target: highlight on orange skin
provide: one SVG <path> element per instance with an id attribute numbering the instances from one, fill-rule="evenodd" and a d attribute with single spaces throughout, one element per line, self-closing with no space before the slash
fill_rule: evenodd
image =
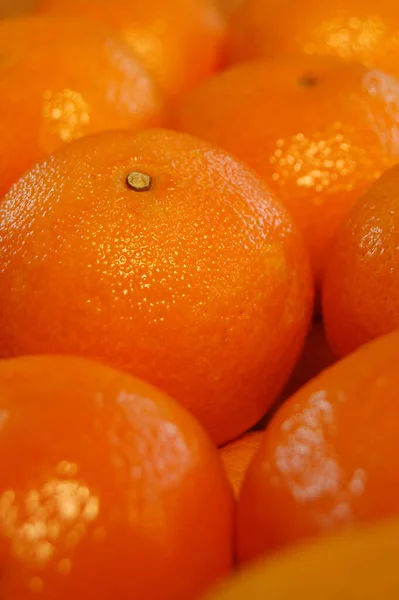
<path id="1" fill-rule="evenodd" d="M 244 0 L 229 22 L 228 61 L 234 63 L 261 57 L 267 58 L 284 54 L 296 54 L 300 53 L 310 56 L 328 56 L 340 58 L 350 63 L 359 62 L 372 69 L 377 68 L 399 77 L 399 4 L 394 0 L 332 0 L 328 2 L 321 2 L 317 0 L 304 0 L 297 2 L 293 0 Z"/>
<path id="2" fill-rule="evenodd" d="M 310 324 L 313 305 L 313 285 L 306 249 L 291 216 L 255 174 L 224 151 L 192 136 L 157 128 L 136 133 L 127 131 L 98 134 L 65 146 L 22 178 L 4 199 L 0 216 L 0 355 L 4 357 L 42 353 L 64 353 L 95 358 L 147 380 L 184 404 L 200 420 L 217 444 L 227 443 L 252 427 L 273 405 L 290 375 L 300 353 Z M 152 179 L 148 191 L 135 191 L 128 182 L 133 171 L 132 185 L 146 185 L 146 177 Z"/>
<path id="3" fill-rule="evenodd" d="M 251 560 L 265 553 L 334 531 L 398 514 L 399 496 L 399 466 L 397 460 L 399 445 L 397 433 L 399 372 L 397 368 L 399 357 L 399 331 L 359 348 L 356 352 L 324 371 L 285 402 L 272 419 L 265 431 L 260 449 L 250 466 L 243 484 L 238 507 L 238 555 L 241 562 Z"/>
<path id="4" fill-rule="evenodd" d="M 1 567 L 0 592 L 1 600 L 30 600 L 36 596 L 44 600 L 97 599 L 192 600 L 216 581 L 228 574 L 232 568 L 234 499 L 216 449 L 197 422 L 178 404 L 147 384 L 107 367 L 86 360 L 67 357 L 42 356 L 0 361 L 0 545 Z"/>
<path id="5" fill-rule="evenodd" d="M 198 136 L 222 147 L 248 164 L 261 176 L 289 209 L 302 231 L 310 252 L 316 282 L 320 285 L 324 268 L 335 233 L 357 199 L 381 174 L 399 160 L 399 81 L 379 71 L 371 71 L 360 65 L 348 65 L 339 60 L 297 56 L 245 63 L 236 66 L 209 80 L 190 94 L 176 111 L 175 125 L 178 129 Z"/>
<path id="6" fill-rule="evenodd" d="M 165 97 L 172 101 L 182 96 L 219 69 L 224 58 L 225 25 L 223 17 L 214 0 L 152 0 L 148 2 L 141 0 L 67 0 L 39 0 L 36 11 L 42 14 L 83 17 L 117 29 L 125 41 L 139 58 L 154 78 Z"/>
<path id="7" fill-rule="evenodd" d="M 101 131 L 121 128 L 130 129 L 162 125 L 165 117 L 163 101 L 152 79 L 117 34 L 97 24 L 87 23 L 80 20 L 30 16 L 0 20 L 0 199 L 23 173 L 44 157 L 59 147 L 83 136 Z"/>

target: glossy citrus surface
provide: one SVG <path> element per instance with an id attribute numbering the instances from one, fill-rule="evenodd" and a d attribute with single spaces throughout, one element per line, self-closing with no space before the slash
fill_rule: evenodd
<path id="1" fill-rule="evenodd" d="M 399 167 L 395 167 L 389 171 L 359 200 L 341 229 L 333 248 L 324 283 L 323 298 L 323 310 L 329 340 L 336 354 L 340 356 L 347 354 L 362 344 L 383 334 L 399 328 L 399 268 L 398 259 L 399 237 Z"/>
<path id="2" fill-rule="evenodd" d="M 399 76 L 399 5 L 396 0 L 332 0 L 325 2 L 314 0 L 244 0 L 230 22 L 229 60 L 233 62 L 245 60 L 252 58 L 301 53 L 309 55 L 332 56 L 341 58 L 349 62 L 360 62 L 371 68 L 378 68 Z"/>
<path id="3" fill-rule="evenodd" d="M 137 134 L 126 132 L 101 134 L 68 145 L 27 174 L 3 201 L 0 217 L 0 354 L 5 357 L 29 353 L 69 353 L 102 359 L 159 386 L 180 401 L 198 417 L 219 444 L 235 438 L 255 424 L 275 400 L 295 364 L 305 338 L 312 309 L 312 286 L 306 251 L 290 216 L 254 174 L 221 150 L 195 138 L 167 130 L 149 130 Z M 151 183 L 148 191 L 136 191 L 127 184 L 127 175 L 136 173 Z"/>
<path id="4" fill-rule="evenodd" d="M 150 77 L 122 40 L 114 33 L 97 25 L 74 20 L 33 17 L 0 20 L 0 199 L 7 192 L 10 186 L 28 169 L 44 156 L 65 143 L 94 132 L 118 128 L 135 128 L 146 125 L 160 125 L 163 121 L 163 109 L 159 93 Z"/>
<path id="5" fill-rule="evenodd" d="M 399 488 L 399 466 L 396 458 L 399 447 L 396 424 L 398 416 L 397 394 L 399 383 L 399 331 L 364 346 L 351 355 L 326 370 L 287 400 L 275 415 L 266 429 L 260 449 L 250 467 L 243 485 L 238 508 L 238 553 L 241 560 L 247 560 L 285 545 L 341 528 L 391 515 L 398 514 Z"/>
<path id="6" fill-rule="evenodd" d="M 208 81 L 189 96 L 183 103 L 176 117 L 177 127 L 215 143 L 244 160 L 262 176 L 288 207 L 303 231 L 310 251 L 316 278 L 320 281 L 333 236 L 349 209 L 362 192 L 386 169 L 399 160 L 399 82 L 385 74 L 356 65 L 348 66 L 340 61 L 319 59 L 314 57 L 295 57 L 248 63 L 237 66 Z"/>
<path id="7" fill-rule="evenodd" d="M 340 534 L 328 539 L 322 539 L 309 545 L 283 554 L 245 570 L 230 580 L 214 593 L 206 596 L 207 600 L 264 600 L 269 597 L 275 600 L 334 600 L 341 598 L 356 600 L 373 600 L 380 598 L 395 600 L 399 595 L 399 576 L 397 566 L 397 558 L 399 550 L 399 523 L 397 518 L 386 522 Z"/>
<path id="8" fill-rule="evenodd" d="M 54 357 L 31 357 L 0 362 L 0 546 L 1 568 L 0 593 L 2 600 L 26 600 L 34 598 L 63 600 L 109 599 L 191 599 L 230 570 L 232 562 L 233 500 L 231 490 L 216 451 L 197 422 L 176 403 L 146 384 L 114 370 L 82 359 Z"/>
<path id="9" fill-rule="evenodd" d="M 116 28 L 153 76 L 163 93 L 170 99 L 180 96 L 213 73 L 220 65 L 224 48 L 225 24 L 214 0 L 127 0 L 43 0 L 39 0 L 37 11 L 43 13 L 84 17 Z"/>

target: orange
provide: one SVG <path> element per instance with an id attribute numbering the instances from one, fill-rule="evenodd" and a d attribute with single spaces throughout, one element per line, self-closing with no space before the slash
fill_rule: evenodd
<path id="1" fill-rule="evenodd" d="M 399 76 L 399 5 L 397 0 L 331 0 L 327 3 L 316 0 L 244 0 L 234 15 L 230 25 L 230 34 L 228 44 L 228 55 L 231 63 L 261 57 L 269 57 L 285 54 L 302 53 L 312 55 L 339 57 L 349 62 L 360 62 L 371 68 L 377 68 Z"/>
<path id="2" fill-rule="evenodd" d="M 37 596 L 44 600 L 95 599 L 191 600 L 216 580 L 228 573 L 232 565 L 233 497 L 216 450 L 195 420 L 176 403 L 148 385 L 112 369 L 81 359 L 62 357 L 29 357 L 0 362 L 0 462 L 0 545 L 1 567 L 0 594 L 2 600 L 27 600 Z"/>
<path id="3" fill-rule="evenodd" d="M 399 596 L 399 576 L 397 566 L 397 558 L 399 550 L 399 522 L 397 518 L 385 522 L 337 535 L 332 538 L 318 540 L 313 543 L 267 560 L 243 570 L 225 583 L 213 593 L 206 596 L 207 600 L 264 600 L 268 598 L 275 600 L 337 600 L 338 598 L 356 600 L 375 600 L 379 598 L 386 600 L 396 600 Z"/>
<path id="4" fill-rule="evenodd" d="M 152 74 L 166 97 L 171 100 L 183 94 L 211 75 L 220 66 L 224 49 L 225 24 L 214 0 L 149 0 L 145 2 L 141 0 L 78 0 L 39 0 L 37 11 L 41 13 L 84 17 L 116 28 Z"/>
<path id="5" fill-rule="evenodd" d="M 36 353 L 67 353 L 101 359 L 157 385 L 192 410 L 219 444 L 234 439 L 258 421 L 278 396 L 300 353 L 312 310 L 312 287 L 307 255 L 300 236 L 284 208 L 252 172 L 219 149 L 190 136 L 164 130 L 150 130 L 137 133 L 121 132 L 96 135 L 66 146 L 27 174 L 5 198 L 0 215 L 0 354 L 5 357 Z"/>
<path id="6" fill-rule="evenodd" d="M 383 175 L 358 202 L 351 212 L 349 217 L 339 232 L 326 273 L 323 292 L 323 309 L 328 337 L 337 356 L 345 355 L 364 343 L 399 327 L 399 270 L 398 259 L 399 237 L 399 165 Z"/>
<path id="7" fill-rule="evenodd" d="M 217 144 L 244 160 L 262 176 L 290 210 L 303 232 L 310 251 L 316 280 L 320 281 L 333 236 L 352 205 L 365 189 L 387 168 L 399 160 L 399 84 L 397 80 L 378 71 L 368 71 L 365 67 L 357 65 L 349 66 L 338 60 L 327 60 L 311 57 L 297 57 L 255 62 L 239 65 L 210 80 L 191 94 L 182 104 L 175 119 L 178 128 Z"/>
<path id="8" fill-rule="evenodd" d="M 351 355 L 324 371 L 286 401 L 271 421 L 264 434 L 260 449 L 250 466 L 243 484 L 238 509 L 238 555 L 242 562 L 298 541 L 387 516 L 399 514 L 399 476 L 397 423 L 399 416 L 399 406 L 397 400 L 399 384 L 399 330 L 364 346 Z"/>
<path id="9" fill-rule="evenodd" d="M 240 491 L 245 474 L 253 457 L 259 448 L 262 435 L 262 431 L 252 431 L 231 442 L 220 448 L 220 456 L 224 464 L 227 474 L 236 496 L 238 496 Z"/>
<path id="10" fill-rule="evenodd" d="M 137 128 L 141 126 L 163 124 L 162 104 L 155 84 L 128 48 L 114 33 L 100 27 L 75 20 L 31 17 L 0 21 L 0 199 L 19 177 L 45 155 L 65 143 L 90 133 L 117 128 Z"/>

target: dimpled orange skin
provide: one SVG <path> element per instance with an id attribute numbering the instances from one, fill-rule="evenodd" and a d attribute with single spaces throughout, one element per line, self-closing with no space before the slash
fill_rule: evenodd
<path id="1" fill-rule="evenodd" d="M 286 401 L 272 419 L 264 434 L 260 449 L 250 466 L 243 484 L 238 507 L 238 556 L 242 562 L 305 539 L 399 513 L 399 467 L 397 459 L 399 444 L 397 433 L 399 372 L 397 368 L 399 357 L 399 332 L 395 332 L 360 348 L 354 353 L 323 372 Z"/>
<path id="2" fill-rule="evenodd" d="M 224 59 L 225 24 L 221 13 L 213 0 L 150 0 L 146 2 L 139 0 L 55 0 L 39 0 L 36 10 L 41 13 L 84 17 L 116 28 L 153 76 L 165 96 L 171 101 L 184 94 L 216 71 Z"/>
<path id="3" fill-rule="evenodd" d="M 332 0 L 328 2 L 319 2 L 319 0 L 304 0 L 300 2 L 293 0 L 244 0 L 230 21 L 227 56 L 230 63 L 239 62 L 255 58 L 301 53 L 311 55 L 339 57 L 349 62 L 360 62 L 371 68 L 377 68 L 399 76 L 399 5 L 396 0 Z"/>
<path id="4" fill-rule="evenodd" d="M 310 251 L 315 276 L 319 284 L 333 236 L 349 209 L 365 189 L 385 170 L 399 160 L 399 84 L 396 79 L 377 71 L 369 71 L 361 65 L 346 65 L 343 61 L 313 57 L 292 57 L 243 64 L 226 71 L 205 83 L 186 98 L 175 115 L 175 124 L 177 128 L 219 145 L 240 158 L 257 171 L 290 210 L 303 232 Z"/>
<path id="5" fill-rule="evenodd" d="M 231 570 L 233 555 L 233 495 L 216 450 L 196 421 L 178 404 L 147 384 L 112 369 L 83 359 L 40 356 L 0 362 L 0 458 L 2 466 L 0 477 L 0 545 L 1 567 L 0 593 L 2 600 L 26 600 L 38 597 L 45 600 L 95 597 L 99 599 L 191 600 Z"/>
<path id="6" fill-rule="evenodd" d="M 262 435 L 262 431 L 252 431 L 229 443 L 220 448 L 219 452 L 235 494 L 238 497 L 245 474 L 252 459 L 259 448 Z"/>
<path id="7" fill-rule="evenodd" d="M 323 311 L 329 343 L 337 356 L 344 356 L 363 344 L 379 336 L 399 328 L 399 267 L 398 263 L 399 229 L 399 167 L 395 167 L 383 175 L 357 203 L 337 236 L 327 268 L 323 288 Z"/>
<path id="8" fill-rule="evenodd" d="M 221 150 L 191 136 L 160 129 L 134 133 L 124 132 L 102 134 L 68 145 L 26 175 L 4 199 L 0 216 L 0 355 L 7 357 L 29 353 L 65 353 L 99 358 L 151 382 L 179 400 L 197 416 L 218 443 L 228 442 L 250 428 L 269 408 L 287 380 L 301 350 L 312 311 L 312 285 L 307 255 L 300 235 L 285 210 L 253 173 Z M 152 188 L 146 192 L 136 192 L 126 184 L 126 176 L 135 170 L 152 177 Z"/>
<path id="9" fill-rule="evenodd" d="M 23 17 L 0 21 L 0 199 L 6 193 L 11 185 L 28 169 L 44 156 L 65 143 L 94 132 L 118 128 L 137 128 L 141 126 L 162 125 L 164 119 L 162 101 L 154 83 L 143 67 L 116 33 L 97 25 L 73 20 L 42 17 Z"/>

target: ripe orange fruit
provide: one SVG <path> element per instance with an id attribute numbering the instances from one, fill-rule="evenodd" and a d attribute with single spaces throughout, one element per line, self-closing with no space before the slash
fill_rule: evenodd
<path id="1" fill-rule="evenodd" d="M 0 462 L 0 545 L 1 567 L 0 594 L 2 600 L 28 600 L 36 595 L 43 600 L 130 599 L 189 600 L 228 572 L 232 566 L 233 496 L 217 452 L 197 422 L 179 405 L 148 385 L 110 368 L 81 359 L 62 357 L 29 357 L 0 362 Z"/>
<path id="2" fill-rule="evenodd" d="M 393 78 L 377 71 L 369 71 L 361 65 L 348 66 L 342 62 L 311 57 L 297 57 L 239 65 L 210 80 L 195 91 L 183 102 L 176 117 L 176 124 L 178 128 L 217 144 L 244 160 L 262 176 L 288 207 L 303 231 L 310 251 L 316 279 L 320 280 L 331 242 L 337 228 L 356 199 L 384 170 L 399 160 L 399 140 L 397 134 L 399 123 L 399 83 Z"/>
<path id="3" fill-rule="evenodd" d="M 292 0 L 244 0 L 232 18 L 228 43 L 228 60 L 234 62 L 263 57 L 270 57 L 283 54 L 303 53 L 309 55 L 330 56 L 339 57 L 349 62 L 360 62 L 371 68 L 377 68 L 399 76 L 399 3 L 395 0 L 332 0 L 326 3 L 315 0 L 303 0 L 299 2 Z"/>
<path id="4" fill-rule="evenodd" d="M 396 425 L 399 415 L 397 398 L 399 383 L 399 331 L 364 346 L 351 355 L 324 371 L 283 404 L 266 429 L 259 452 L 250 466 L 243 484 L 238 509 L 238 555 L 242 562 L 285 545 L 341 528 L 399 513 L 399 465 L 397 459 L 399 444 Z"/>
<path id="5" fill-rule="evenodd" d="M 136 134 L 128 132 L 104 133 L 67 145 L 27 174 L 5 198 L 0 215 L 0 355 L 7 357 L 35 353 L 66 353 L 101 359 L 153 383 L 184 404 L 198 417 L 218 443 L 230 441 L 251 427 L 273 403 L 288 378 L 301 349 L 311 315 L 312 295 L 310 271 L 304 245 L 289 215 L 257 177 L 226 153 L 190 136 L 164 130 L 148 130 Z"/>
<path id="6" fill-rule="evenodd" d="M 220 456 L 224 464 L 227 474 L 236 496 L 238 497 L 246 471 L 253 457 L 259 448 L 262 437 L 262 431 L 252 431 L 229 443 L 220 448 Z"/>
<path id="7" fill-rule="evenodd" d="M 335 600 L 339 598 L 355 600 L 374 600 L 379 597 L 388 600 L 396 600 L 399 596 L 399 578 L 397 566 L 397 558 L 399 550 L 399 520 L 396 518 L 376 524 L 315 541 L 311 544 L 277 556 L 243 570 L 206 597 L 207 600 L 264 600 L 269 597 L 275 600 Z"/>
<path id="8" fill-rule="evenodd" d="M 140 58 L 159 85 L 166 97 L 173 99 L 185 93 L 212 74 L 221 65 L 222 53 L 224 58 L 225 25 L 222 16 L 213 0 L 150 0 L 146 2 L 138 0 L 55 0 L 39 0 L 37 11 L 41 13 L 85 17 L 115 28 L 122 33 L 123 38 Z"/>
<path id="9" fill-rule="evenodd" d="M 89 24 L 76 20 L 30 17 L 0 21 L 0 199 L 23 173 L 45 155 L 65 143 L 93 132 L 118 128 L 136 128 L 141 126 L 163 124 L 162 104 L 155 85 L 140 63 L 135 59 L 130 50 L 115 34 L 94 24 Z"/>
<path id="10" fill-rule="evenodd" d="M 377 181 L 355 206 L 338 234 L 327 269 L 323 289 L 323 309 L 328 337 L 337 356 L 345 355 L 366 342 L 383 334 L 399 328 L 399 270 L 398 259 L 399 237 L 399 165 L 390 170 Z"/>

